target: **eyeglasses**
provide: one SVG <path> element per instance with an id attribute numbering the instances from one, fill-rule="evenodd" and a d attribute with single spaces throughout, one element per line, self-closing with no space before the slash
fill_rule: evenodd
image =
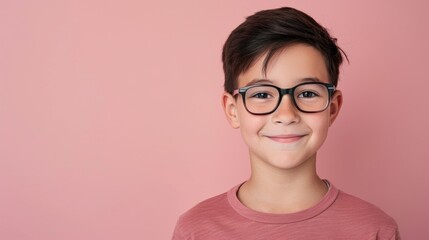
<path id="1" fill-rule="evenodd" d="M 300 111 L 306 113 L 315 113 L 324 111 L 329 105 L 332 95 L 335 91 L 335 86 L 332 84 L 317 82 L 308 82 L 299 84 L 292 88 L 284 89 L 268 84 L 254 85 L 248 86 L 234 90 L 233 95 L 241 94 L 246 110 L 250 113 L 256 115 L 265 115 L 273 113 L 277 109 L 281 102 L 283 96 L 288 94 L 292 96 L 292 101 L 295 107 Z"/>

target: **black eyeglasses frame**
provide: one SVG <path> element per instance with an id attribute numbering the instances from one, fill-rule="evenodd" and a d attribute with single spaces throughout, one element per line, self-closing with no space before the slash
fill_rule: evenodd
<path id="1" fill-rule="evenodd" d="M 315 82 L 306 82 L 297 85 L 291 88 L 289 88 L 283 89 L 271 84 L 260 84 L 247 86 L 234 90 L 232 96 L 235 97 L 239 93 L 242 97 L 243 103 L 245 107 L 248 112 L 254 115 L 267 115 L 272 113 L 276 111 L 280 104 L 284 95 L 291 95 L 291 98 L 294 105 L 299 111 L 306 113 L 316 113 L 325 111 L 328 107 L 332 99 L 332 97 L 336 89 L 335 85 L 329 83 Z M 309 84 L 317 84 L 325 86 L 327 88 L 329 96 L 329 99 L 326 105 L 322 110 L 316 111 L 305 111 L 300 108 L 297 104 L 294 95 L 295 89 L 299 87 L 304 85 L 308 85 Z M 250 111 L 247 107 L 245 97 L 247 90 L 252 88 L 255 87 L 259 87 L 262 86 L 267 86 L 275 88 L 279 93 L 279 99 L 276 106 L 275 107 L 272 111 L 264 113 L 254 113 Z"/>

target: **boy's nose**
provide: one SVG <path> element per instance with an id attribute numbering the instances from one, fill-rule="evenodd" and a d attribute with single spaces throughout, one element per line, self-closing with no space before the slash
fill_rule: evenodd
<path id="1" fill-rule="evenodd" d="M 277 109 L 273 112 L 273 116 L 272 119 L 274 123 L 279 124 L 288 125 L 290 124 L 298 121 L 298 111 L 300 111 L 296 108 L 290 95 L 284 95 Z"/>

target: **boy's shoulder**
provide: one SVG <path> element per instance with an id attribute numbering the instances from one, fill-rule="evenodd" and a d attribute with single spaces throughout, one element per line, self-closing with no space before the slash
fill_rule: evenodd
<path id="1" fill-rule="evenodd" d="M 388 222 L 394 221 L 392 220 L 394 219 L 387 214 L 381 209 L 375 205 L 371 203 L 353 195 L 347 193 L 340 190 L 336 201 L 335 202 L 335 209 L 339 210 L 342 214 L 347 215 L 352 214 L 351 216 L 357 217 L 361 217 L 372 218 L 382 220 Z"/>
<path id="2" fill-rule="evenodd" d="M 339 228 L 345 231 L 366 231 L 376 233 L 378 238 L 385 239 L 385 237 L 397 236 L 393 239 L 400 239 L 399 235 L 398 226 L 395 220 L 391 216 L 375 205 L 358 197 L 352 195 L 339 190 L 338 197 L 332 206 L 328 211 L 328 216 L 340 219 L 342 220 L 337 223 Z"/>
<path id="3" fill-rule="evenodd" d="M 204 236 L 208 234 L 217 234 L 216 229 L 212 226 L 223 224 L 221 223 L 229 220 L 231 216 L 231 209 L 230 209 L 227 197 L 227 193 L 223 193 L 205 200 L 199 203 L 181 215 L 178 220 L 173 234 L 173 239 L 195 239 L 194 237 L 199 235 Z"/>
<path id="4" fill-rule="evenodd" d="M 208 219 L 212 221 L 218 217 L 225 216 L 226 212 L 230 211 L 230 208 L 227 195 L 229 193 L 225 192 L 225 193 L 220 194 L 202 201 L 181 215 L 180 220 L 186 222 L 196 222 L 201 223 Z"/>

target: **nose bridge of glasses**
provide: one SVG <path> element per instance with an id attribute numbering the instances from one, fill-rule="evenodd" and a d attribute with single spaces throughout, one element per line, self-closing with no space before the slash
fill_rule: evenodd
<path id="1" fill-rule="evenodd" d="M 290 88 L 286 89 L 278 88 L 280 94 L 279 99 L 278 105 L 280 105 L 283 100 L 284 95 L 290 95 L 290 99 L 288 100 L 292 101 L 292 105 L 295 101 L 294 100 L 293 91 L 294 93 L 294 88 Z"/>
<path id="2" fill-rule="evenodd" d="M 276 110 L 284 103 L 284 97 L 285 95 L 289 95 L 291 96 L 287 99 L 289 102 L 289 107 L 296 107 L 294 98 L 293 94 L 294 92 L 294 88 L 290 88 L 286 89 L 278 88 L 280 95 L 278 101 L 277 107 Z"/>
<path id="3" fill-rule="evenodd" d="M 279 88 L 278 91 L 279 89 L 280 93 L 281 96 L 286 95 L 291 95 L 291 97 L 294 90 L 294 88 L 290 88 L 286 89 Z"/>

